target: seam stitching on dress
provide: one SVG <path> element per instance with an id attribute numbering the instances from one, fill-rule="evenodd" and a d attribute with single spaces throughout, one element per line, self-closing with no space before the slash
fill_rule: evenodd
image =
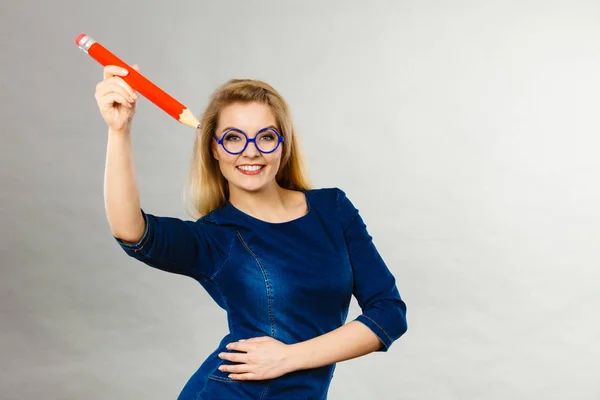
<path id="1" fill-rule="evenodd" d="M 207 376 L 208 379 L 212 379 L 218 381 L 230 383 L 237 383 L 241 382 L 230 378 L 226 379 L 211 374 Z"/>
<path id="2" fill-rule="evenodd" d="M 271 383 L 268 383 L 264 388 L 261 394 L 260 400 L 264 400 L 268 389 Z"/>
<path id="3" fill-rule="evenodd" d="M 375 321 L 371 318 L 366 315 L 362 314 L 363 316 L 373 322 L 387 337 L 391 342 L 392 340 L 391 338 L 384 329 Z"/>
<path id="4" fill-rule="evenodd" d="M 267 290 L 268 306 L 269 317 L 271 325 L 271 333 L 273 338 L 276 338 L 276 332 L 273 313 L 272 300 L 272 295 L 270 282 L 267 274 L 265 269 L 260 260 L 256 255 L 249 247 L 246 243 L 239 231 L 236 233 L 242 243 L 247 250 L 254 258 L 262 272 L 263 276 L 265 280 Z"/>
<path id="5" fill-rule="evenodd" d="M 144 241 L 140 244 L 138 248 L 135 248 L 131 249 L 135 252 L 138 252 L 142 250 L 148 241 L 148 237 L 149 235 L 148 233 L 144 239 Z"/>
<path id="6" fill-rule="evenodd" d="M 226 257 L 217 270 L 209 277 L 206 278 L 210 281 L 214 280 L 214 279 L 222 269 L 226 263 L 229 259 L 230 258 L 234 243 L 235 243 L 235 235 L 233 235 L 232 238 L 231 243 L 229 247 L 228 253 Z M 236 229 L 236 233 L 239 234 L 239 233 Z"/>
<path id="7" fill-rule="evenodd" d="M 150 231 L 151 227 L 150 229 L 149 217 L 144 212 L 144 218 L 146 226 L 145 227 L 144 235 L 143 239 L 144 239 L 142 243 L 140 243 L 139 248 L 135 249 L 134 247 L 133 252 L 138 252 L 142 250 L 147 242 L 149 238 L 151 232 Z"/>
<path id="8" fill-rule="evenodd" d="M 345 227 L 344 227 L 342 219 L 342 214 L 340 204 L 340 197 L 345 196 L 343 197 L 347 197 L 344 192 L 340 189 L 338 187 L 336 195 L 336 207 L 338 215 L 338 218 L 342 227 L 343 232 L 345 233 L 347 229 L 358 214 L 359 214 L 357 209 L 356 212 L 352 217 Z"/>

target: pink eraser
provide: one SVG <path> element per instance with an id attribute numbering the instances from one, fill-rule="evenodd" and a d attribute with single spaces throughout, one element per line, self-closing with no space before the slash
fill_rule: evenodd
<path id="1" fill-rule="evenodd" d="M 82 33 L 78 35 L 75 40 L 76 45 L 80 46 L 79 45 L 79 44 L 82 38 L 83 38 L 88 35 L 84 34 L 86 33 Z"/>

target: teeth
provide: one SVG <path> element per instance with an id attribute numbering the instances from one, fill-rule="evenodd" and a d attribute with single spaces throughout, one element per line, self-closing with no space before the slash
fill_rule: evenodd
<path id="1" fill-rule="evenodd" d="M 245 171 L 255 171 L 259 170 L 264 167 L 262 166 L 238 166 L 237 168 L 241 169 Z"/>

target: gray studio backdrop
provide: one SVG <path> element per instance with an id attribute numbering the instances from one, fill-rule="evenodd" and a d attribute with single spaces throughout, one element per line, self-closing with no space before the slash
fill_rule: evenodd
<path id="1" fill-rule="evenodd" d="M 336 399 L 600 399 L 599 249 L 600 231 L 600 119 L 600 3 L 596 1 L 324 1 L 320 2 L 252 1 L 0 1 L 0 94 L 1 98 L 0 193 L 0 399 L 174 399 L 187 380 L 227 331 L 225 315 L 193 279 L 160 272 L 127 257 L 110 235 L 103 208 L 103 177 L 107 130 L 94 102 L 95 85 L 102 77 L 101 66 L 74 46 L 75 35 L 84 31 L 130 63 L 138 63 L 145 74 L 199 115 L 215 87 L 231 78 L 251 77 L 268 81 L 290 102 L 308 158 L 310 172 L 316 187 L 343 187 L 361 212 L 408 305 L 409 331 L 385 354 L 375 354 L 338 364 L 329 397 Z M 143 207 L 154 214 L 187 218 L 182 209 L 181 192 L 195 134 L 142 98 L 134 125 L 135 157 Z M 354 300 L 349 320 L 360 312 Z"/>

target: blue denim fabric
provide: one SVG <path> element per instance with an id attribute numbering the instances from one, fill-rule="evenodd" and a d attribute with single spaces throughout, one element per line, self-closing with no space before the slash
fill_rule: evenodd
<path id="1" fill-rule="evenodd" d="M 290 344 L 308 340 L 336 329 L 345 323 L 352 294 L 356 297 L 363 313 L 355 319 L 372 330 L 382 343 L 380 351 L 385 352 L 407 329 L 406 306 L 399 294 L 394 278 L 375 247 L 360 215 L 343 191 L 337 188 L 305 190 L 308 212 L 304 217 L 283 223 L 270 223 L 251 217 L 229 203 L 194 222 L 142 213 L 146 221 L 146 232 L 138 244 L 127 244 L 115 238 L 127 254 L 155 268 L 191 277 L 199 282 L 228 316 L 229 332 L 186 384 L 178 400 L 219 399 L 325 399 L 336 364 L 319 368 L 294 372 L 275 379 L 256 381 L 234 381 L 217 368 L 222 364 L 234 364 L 217 357 L 229 342 L 259 336 L 270 336 L 284 343 Z"/>

